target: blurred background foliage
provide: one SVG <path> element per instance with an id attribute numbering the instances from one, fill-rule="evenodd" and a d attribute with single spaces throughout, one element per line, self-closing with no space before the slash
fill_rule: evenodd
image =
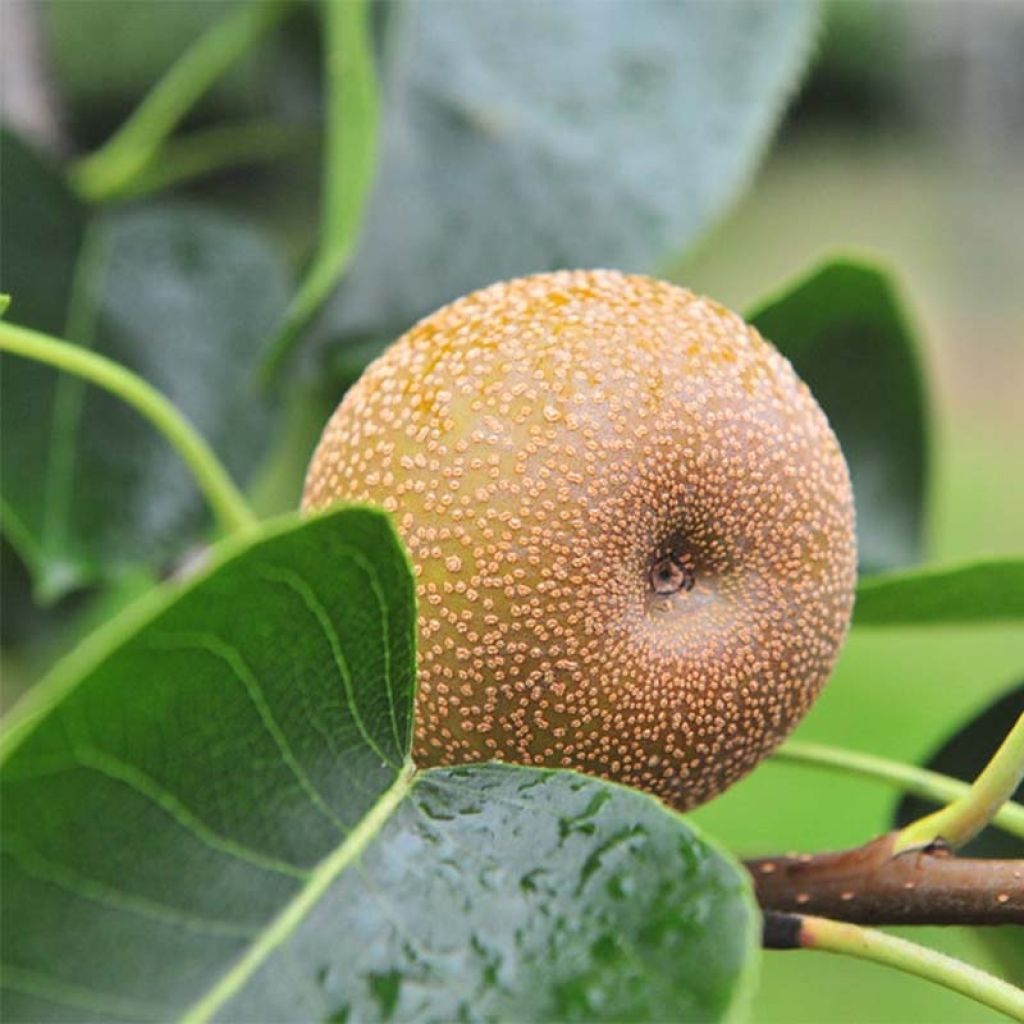
<path id="1" fill-rule="evenodd" d="M 263 443 L 233 454 L 262 513 L 294 507 L 308 454 L 327 413 L 374 351 L 473 272 L 488 280 L 541 265 L 512 201 L 486 225 L 499 253 L 459 252 L 468 225 L 459 223 L 459 199 L 483 179 L 535 203 L 530 230 L 551 229 L 543 261 L 559 264 L 559 238 L 593 248 L 625 266 L 659 251 L 654 270 L 745 311 L 837 251 L 879 260 L 892 271 L 925 367 L 929 430 L 923 559 L 943 561 L 1019 552 L 1024 546 L 1024 262 L 1024 6 L 994 2 L 924 4 L 865 0 L 825 4 L 811 65 L 761 165 L 694 174 L 690 213 L 660 204 L 659 162 L 644 160 L 643 140 L 671 132 L 674 115 L 682 142 L 701 130 L 670 48 L 627 72 L 625 82 L 664 74 L 675 105 L 662 111 L 637 109 L 630 96 L 603 95 L 601 40 L 563 52 L 605 106 L 601 116 L 544 78 L 533 95 L 514 96 L 528 130 L 551 135 L 552 166 L 571 158 L 587 173 L 607 175 L 578 212 L 564 206 L 579 181 L 548 186 L 550 166 L 523 160 L 515 137 L 496 163 L 492 147 L 458 143 L 496 131 L 484 102 L 461 110 L 476 137 L 438 119 L 443 106 L 418 109 L 409 81 L 435 100 L 453 90 L 480 99 L 504 84 L 488 70 L 509 66 L 514 34 L 477 59 L 453 63 L 471 29 L 433 3 L 434 29 L 405 19 L 403 5 L 377 4 L 373 10 L 386 109 L 381 142 L 385 180 L 352 274 L 310 333 L 270 409 L 245 414 Z M 240 218 L 254 239 L 247 252 L 265 252 L 258 319 L 269 320 L 313 244 L 319 208 L 321 89 L 319 26 L 313 5 L 300 5 L 198 103 L 181 128 L 181 140 L 241 124 L 249 158 L 191 178 L 197 155 L 183 141 L 174 155 L 185 179 L 142 209 L 130 202 L 114 212 L 112 229 L 123 261 L 160 216 L 176 219 L 161 203 L 200 203 L 212 217 Z M 106 140 L 173 61 L 234 5 L 217 2 L 135 3 L 4 0 L 2 48 L 4 121 L 40 151 L 65 162 Z M 1024 668 L 1024 630 L 1015 625 L 854 630 L 833 680 L 797 735 L 923 764 L 966 721 L 1009 690 Z M 897 801 L 888 789 L 802 767 L 769 763 L 695 817 L 740 853 L 851 846 L 889 826 Z M 870 965 L 814 954 L 766 956 L 757 1021 L 975 1021 L 992 1017 L 972 1003 Z M 81 634 L 151 582 L 152 570 L 125 562 L 115 580 L 91 586 L 89 572 L 53 583 L 48 607 L 33 601 L 27 567 L 4 539 L 3 563 L 4 702 L 8 703 Z M 252 328 L 253 299 L 235 304 L 251 318 L 209 312 L 228 283 L 210 278 L 201 261 L 218 259 L 220 241 L 167 258 L 179 289 L 164 287 L 146 338 L 154 346 L 170 332 L 221 332 L 228 347 Z M 995 944 L 971 929 L 917 931 L 923 940 L 1024 981 L 1024 954 L 1018 940 Z M 131 307 L 141 285 L 106 292 L 100 308 L 119 344 L 147 312 Z M 764 74 L 785 94 L 789 70 L 761 63 L 757 46 L 736 50 L 738 103 Z M 201 370 L 183 384 L 171 367 L 164 387 L 187 407 L 199 384 L 244 403 L 233 383 Z M 196 518 L 179 493 L 178 504 L 157 510 L 139 543 Z M 445 180 L 450 200 L 433 210 L 449 242 L 437 252 L 437 226 L 412 223 Z M 767 19 L 758 31 L 794 32 L 789 49 L 799 51 L 800 15 Z M 205 421 L 202 402 L 191 413 L 214 437 L 235 419 Z M 553 27 L 563 33 L 580 12 L 565 3 Z M 622 241 L 607 223 L 620 215 L 637 231 Z M 67 284 L 41 293 L 43 306 L 72 288 Z M 558 36 L 535 41 L 550 62 Z M 401 285 L 373 298 L 390 272 Z M 4 171 L 19 149 L 5 138 Z M 162 383 L 158 358 L 142 372 Z M 771 118 L 746 128 L 754 142 Z M 94 514 L 108 524 L 114 513 L 100 504 Z M 868 403 L 872 381 L 855 378 Z M 633 187 L 652 174 L 650 192 Z"/>

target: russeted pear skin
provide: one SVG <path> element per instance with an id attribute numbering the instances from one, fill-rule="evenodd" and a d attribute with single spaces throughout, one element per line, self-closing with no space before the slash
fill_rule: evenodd
<path id="1" fill-rule="evenodd" d="M 786 736 L 807 710 L 830 674 L 850 620 L 856 575 L 853 501 L 847 467 L 826 417 L 787 361 L 742 319 L 716 303 L 666 282 L 609 271 L 553 272 L 498 284 L 462 298 L 421 321 L 369 366 L 330 419 L 309 468 L 302 505 L 315 510 L 339 501 L 370 502 L 390 510 L 414 564 L 419 604 L 419 687 L 413 757 L 419 766 L 489 760 L 572 768 L 646 789 L 681 810 L 710 799 L 748 771 Z"/>

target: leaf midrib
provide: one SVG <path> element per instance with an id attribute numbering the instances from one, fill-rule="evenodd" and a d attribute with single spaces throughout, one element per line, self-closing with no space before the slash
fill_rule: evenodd
<path id="1" fill-rule="evenodd" d="M 285 942 L 330 886 L 354 860 L 359 857 L 414 787 L 415 767 L 408 761 L 391 786 L 378 800 L 347 837 L 312 870 L 302 888 L 258 934 L 248 950 L 207 993 L 191 1006 L 181 1017 L 182 1024 L 204 1024 L 231 998 L 237 994 L 275 949 Z"/>

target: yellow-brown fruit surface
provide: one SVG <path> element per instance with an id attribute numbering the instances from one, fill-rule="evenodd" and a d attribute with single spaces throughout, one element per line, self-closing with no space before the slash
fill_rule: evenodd
<path id="1" fill-rule="evenodd" d="M 419 600 L 419 687 L 413 757 L 422 766 L 491 759 L 577 769 L 650 790 L 680 809 L 696 805 L 723 790 L 779 743 L 807 710 L 831 671 L 851 614 L 855 577 L 854 509 L 847 468 L 825 416 L 786 360 L 739 317 L 714 302 L 667 283 L 605 270 L 552 273 L 501 283 L 462 298 L 418 323 L 367 369 L 329 421 L 309 469 L 303 503 L 310 510 L 345 500 L 371 502 L 391 511 L 413 561 Z"/>

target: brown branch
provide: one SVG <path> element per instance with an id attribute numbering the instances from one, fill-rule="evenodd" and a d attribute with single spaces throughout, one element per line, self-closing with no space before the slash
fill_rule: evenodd
<path id="1" fill-rule="evenodd" d="M 814 915 L 863 924 L 986 924 L 1024 924 L 1024 860 L 988 860 L 956 858 L 947 847 L 937 846 L 893 855 L 893 848 L 898 833 L 893 832 L 855 849 L 832 853 L 747 860 L 745 864 L 753 877 L 757 899 L 764 910 Z"/>

